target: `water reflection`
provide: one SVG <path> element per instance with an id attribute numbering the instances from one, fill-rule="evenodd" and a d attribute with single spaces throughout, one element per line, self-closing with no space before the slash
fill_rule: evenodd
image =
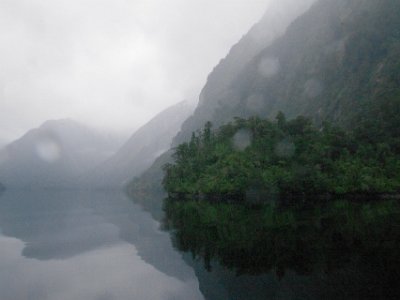
<path id="1" fill-rule="evenodd" d="M 398 284 L 400 277 L 400 207 L 398 203 L 390 201 L 379 203 L 353 203 L 349 201 L 338 201 L 328 205 L 315 205 L 308 209 L 292 208 L 281 209 L 271 206 L 256 209 L 237 205 L 215 204 L 191 201 L 186 202 L 167 200 L 165 208 L 167 216 L 165 225 L 170 228 L 174 245 L 181 251 L 192 257 L 192 264 L 200 281 L 201 289 L 207 299 L 399 299 L 400 291 Z M 215 294 L 210 285 L 210 277 L 222 284 L 220 295 Z"/>
<path id="2" fill-rule="evenodd" d="M 115 244 L 118 240 L 118 228 L 113 224 L 107 223 L 99 216 L 94 213 L 95 208 L 88 206 L 89 195 L 86 199 L 84 194 L 65 192 L 30 193 L 26 192 L 7 192 L 0 200 L 0 227 L 4 235 L 18 238 L 25 243 L 22 254 L 27 257 L 41 260 L 56 259 L 65 259 L 100 247 Z"/>
<path id="3" fill-rule="evenodd" d="M 160 231 L 159 224 L 140 208 L 122 195 L 110 193 L 48 192 L 18 192 L 8 191 L 0 199 L 0 288 L 2 300 L 13 299 L 202 299 L 197 280 L 191 268 L 187 266 L 178 253 L 172 248 L 168 234 Z"/>

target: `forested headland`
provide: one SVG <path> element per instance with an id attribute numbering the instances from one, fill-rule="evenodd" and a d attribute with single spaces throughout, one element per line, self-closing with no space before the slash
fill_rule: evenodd
<path id="1" fill-rule="evenodd" d="M 384 114 L 384 122 L 369 122 L 369 117 L 362 121 L 353 130 L 345 130 L 327 123 L 315 126 L 310 119 L 300 116 L 292 120 L 287 120 L 281 111 L 273 121 L 252 117 L 248 119 L 237 118 L 232 122 L 214 130 L 210 121 L 205 125 L 202 131 L 193 134 L 191 140 L 176 147 L 174 155 L 174 163 L 165 165 L 164 188 L 172 195 L 199 196 L 204 198 L 246 201 L 248 199 L 264 201 L 272 195 L 287 196 L 369 194 L 397 194 L 400 190 L 400 179 L 399 138 L 397 131 L 398 117 L 389 115 L 393 112 L 385 104 L 379 114 Z"/>

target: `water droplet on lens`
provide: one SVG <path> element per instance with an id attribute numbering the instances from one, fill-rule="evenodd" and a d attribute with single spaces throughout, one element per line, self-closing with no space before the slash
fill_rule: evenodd
<path id="1" fill-rule="evenodd" d="M 274 58 L 266 58 L 262 59 L 258 66 L 258 71 L 260 75 L 266 78 L 270 78 L 277 74 L 280 68 L 280 64 L 278 59 Z"/>
<path id="2" fill-rule="evenodd" d="M 252 139 L 252 135 L 250 131 L 245 129 L 240 129 L 242 130 L 237 131 L 233 138 L 233 142 L 234 148 L 241 151 L 245 150 L 248 146 L 250 146 Z"/>
<path id="3" fill-rule="evenodd" d="M 46 162 L 51 163 L 57 161 L 60 157 L 61 148 L 58 142 L 53 139 L 49 137 L 44 137 L 39 140 L 36 144 L 36 152 L 39 158 Z"/>
<path id="4" fill-rule="evenodd" d="M 294 144 L 294 143 L 287 139 L 284 139 L 275 146 L 275 154 L 279 157 L 292 157 L 295 153 L 296 148 Z"/>

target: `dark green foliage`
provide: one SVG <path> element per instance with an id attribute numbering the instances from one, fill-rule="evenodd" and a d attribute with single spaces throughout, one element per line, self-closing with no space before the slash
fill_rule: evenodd
<path id="1" fill-rule="evenodd" d="M 218 72 L 221 67 L 230 71 L 237 61 L 230 56 L 221 62 L 210 75 L 207 83 L 202 92 L 200 104 L 194 113 L 183 125 L 181 131 L 175 139 L 174 146 L 188 140 L 192 132 L 200 128 L 208 119 L 217 127 L 230 121 L 235 115 L 245 119 L 256 114 L 262 118 L 274 118 L 278 111 L 282 111 L 289 119 L 300 115 L 309 116 L 319 128 L 326 120 L 346 130 L 352 130 L 354 135 L 350 139 L 355 143 L 346 146 L 352 156 L 358 150 L 361 142 L 366 149 L 360 152 L 371 153 L 378 149 L 385 166 L 392 169 L 387 174 L 392 180 L 398 167 L 396 160 L 388 162 L 391 155 L 400 153 L 400 141 L 398 132 L 400 127 L 400 16 L 400 0 L 320 0 L 311 9 L 292 23 L 281 38 L 276 39 L 271 45 L 265 46 L 242 66 L 229 74 Z M 347 161 L 343 157 L 335 169 L 351 167 L 353 174 L 347 173 L 346 185 L 350 180 L 355 181 L 354 177 L 360 178 L 359 163 L 368 168 L 369 175 L 364 177 L 363 191 L 370 183 L 372 174 L 375 179 L 380 164 L 365 165 L 364 159 Z M 332 159 L 337 160 L 338 150 L 343 146 L 339 145 L 329 149 Z M 271 64 L 277 68 L 266 77 L 263 67 Z M 325 173 L 330 164 L 322 163 L 320 172 L 314 174 Z M 387 180 L 373 179 L 377 186 L 384 186 Z M 339 193 L 350 189 L 337 185 Z M 281 174 L 281 181 L 288 181 L 287 174 Z M 247 38 L 240 43 L 240 47 L 246 47 Z M 342 137 L 340 133 L 336 138 L 339 144 Z M 228 134 L 235 128 L 225 128 Z M 388 145 L 392 154 L 386 155 Z M 218 147 L 226 148 L 230 145 L 223 144 Z M 269 32 L 270 28 L 265 26 L 265 33 Z M 256 177 L 254 186 L 259 185 Z"/>
<path id="2" fill-rule="evenodd" d="M 399 134 L 393 126 L 399 120 L 399 114 L 390 113 L 398 107 L 394 105 L 392 109 L 387 111 L 386 106 L 376 111 L 385 115 L 385 121 L 376 120 L 370 124 L 368 120 L 360 123 L 354 131 L 348 133 L 325 122 L 320 129 L 313 125 L 310 119 L 300 116 L 288 122 L 282 113 L 278 114 L 276 123 L 255 117 L 246 120 L 237 118 L 232 122 L 212 132 L 211 124 L 207 123 L 203 131 L 193 134 L 190 142 L 179 145 L 174 151 L 174 163 L 165 165 L 164 187 L 172 195 L 210 196 L 214 199 L 230 199 L 256 201 L 266 201 L 274 195 L 346 194 L 353 193 L 395 193 L 400 191 L 400 163 L 398 147 Z"/>
<path id="3" fill-rule="evenodd" d="M 174 243 L 179 250 L 192 253 L 194 258 L 203 260 L 206 268 L 211 269 L 212 262 L 218 261 L 222 265 L 241 274 L 257 275 L 271 273 L 282 280 L 287 273 L 289 282 L 294 273 L 308 278 L 301 291 L 307 291 L 307 299 L 399 299 L 400 290 L 397 282 L 400 274 L 400 208 L 398 203 L 394 201 L 359 203 L 342 200 L 337 200 L 326 205 L 314 205 L 307 208 L 301 206 L 282 209 L 273 205 L 267 205 L 254 209 L 245 206 L 220 203 L 216 204 L 194 201 L 183 202 L 166 199 L 165 206 L 167 227 L 173 229 Z"/>

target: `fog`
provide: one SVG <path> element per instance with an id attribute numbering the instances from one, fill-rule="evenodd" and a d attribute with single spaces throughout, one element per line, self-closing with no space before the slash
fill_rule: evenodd
<path id="1" fill-rule="evenodd" d="M 160 111 L 173 104 L 185 99 L 196 101 L 200 90 L 213 67 L 226 55 L 232 45 L 237 42 L 262 15 L 268 6 L 269 0 L 223 0 L 217 1 L 173 0 L 169 1 L 153 0 L 1 0 L 0 8 L 0 147 L 49 119 L 71 118 L 95 127 L 129 134 Z"/>

